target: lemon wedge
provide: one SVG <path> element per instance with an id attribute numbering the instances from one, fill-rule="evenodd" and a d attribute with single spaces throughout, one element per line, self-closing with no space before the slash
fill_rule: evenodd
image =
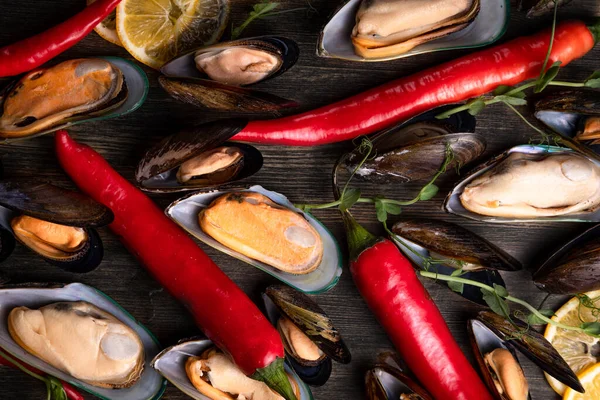
<path id="1" fill-rule="evenodd" d="M 549 324 L 545 331 L 544 336 L 556 349 L 576 374 L 600 362 L 600 339 L 582 333 L 566 330 Z M 593 322 L 597 320 L 592 313 L 593 310 L 580 304 L 580 300 L 575 297 L 570 300 L 559 309 L 551 319 L 566 325 L 578 326 L 583 322 Z M 545 373 L 547 381 L 556 393 L 560 395 L 566 394 L 567 387 L 557 380 Z M 596 307 L 600 307 L 600 290 L 585 293 L 594 303 Z M 590 397 L 589 399 L 600 399 L 600 397 Z"/>
<path id="2" fill-rule="evenodd" d="M 597 363 L 590 366 L 577 375 L 585 390 L 585 393 L 580 393 L 568 387 L 565 392 L 562 400 L 595 400 L 600 399 L 600 363 Z"/>
<path id="3" fill-rule="evenodd" d="M 221 36 L 227 23 L 229 11 L 229 5 L 228 0 L 123 0 L 116 9 L 116 29 L 121 42 L 131 55 L 139 61 L 153 68 L 157 69 L 178 55 L 204 45 L 216 42 Z"/>
<path id="4" fill-rule="evenodd" d="M 116 31 L 116 11 L 114 11 L 93 29 L 95 32 L 104 39 L 111 43 L 115 44 L 122 47 L 122 45 Z M 87 0 L 87 4 L 88 6 L 97 0 Z"/>

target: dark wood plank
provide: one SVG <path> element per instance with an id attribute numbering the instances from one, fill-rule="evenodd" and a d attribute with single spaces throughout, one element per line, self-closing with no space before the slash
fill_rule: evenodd
<path id="1" fill-rule="evenodd" d="M 257 22 L 248 28 L 245 35 L 282 34 L 298 41 L 302 54 L 298 64 L 285 75 L 261 85 L 263 89 L 299 101 L 303 110 L 326 104 L 380 84 L 453 58 L 467 51 L 425 55 L 386 63 L 366 64 L 320 59 L 314 53 L 319 31 L 338 4 L 333 0 L 312 0 L 311 4 L 319 13 L 299 12 Z M 12 257 L 0 265 L 0 271 L 15 282 L 78 281 L 94 286 L 110 295 L 153 331 L 164 346 L 199 333 L 186 311 L 153 280 L 107 229 L 100 232 L 106 247 L 106 257 L 100 269 L 85 275 L 73 275 L 47 265 L 22 247 L 18 247 Z M 179 103 L 167 96 L 157 85 L 157 73 L 145 67 L 151 81 L 151 91 L 147 103 L 134 114 L 119 119 L 76 127 L 71 131 L 76 138 L 91 145 L 106 157 L 111 164 L 128 179 L 132 179 L 134 169 L 145 149 L 167 135 L 186 125 L 226 115 L 212 113 Z M 359 399 L 363 397 L 363 376 L 379 352 L 392 346 L 360 297 L 346 271 L 335 289 L 318 297 L 319 302 L 333 318 L 344 335 L 353 354 L 353 362 L 347 366 L 336 365 L 331 379 L 326 386 L 312 390 L 316 399 Z M 511 226 L 499 225 L 491 226 L 446 215 L 439 209 L 443 196 L 457 179 L 454 174 L 441 179 L 441 191 L 435 199 L 405 209 L 406 215 L 436 217 L 460 223 L 496 243 L 524 262 L 527 267 L 522 273 L 504 274 L 511 293 L 538 305 L 544 296 L 530 281 L 530 270 L 558 245 L 586 228 L 583 224 L 560 224 Z M 286 194 L 295 202 L 325 202 L 331 199 L 330 173 L 334 162 L 349 145 L 339 144 L 307 149 L 262 146 L 266 161 L 264 169 L 252 178 L 252 182 Z M 53 25 L 82 8 L 83 0 L 5 0 L 0 6 L 0 45 L 7 44 Z M 50 136 L 0 148 L 7 177 L 37 177 L 67 186 L 73 186 L 56 163 Z M 527 142 L 532 133 L 517 117 L 498 104 L 484 111 L 479 118 L 478 131 L 486 135 L 489 143 L 485 156 L 491 156 L 513 145 Z M 466 320 L 479 309 L 431 282 L 424 282 L 440 308 L 455 336 L 471 358 L 466 335 Z M 201 244 L 230 277 L 257 302 L 262 288 L 272 281 L 263 273 Z M 39 399 L 44 395 L 43 387 L 21 373 L 2 368 L 0 374 L 0 398 Z M 92 34 L 56 60 L 95 55 L 115 55 L 130 58 L 125 51 Z M 598 47 L 584 58 L 573 63 L 562 72 L 564 79 L 583 79 L 599 66 L 600 52 Z M 556 399 L 539 369 L 522 359 L 534 399 Z M 506 39 L 532 32 L 549 23 L 549 18 L 530 21 L 513 9 L 513 17 Z M 560 14 L 565 18 L 600 16 L 600 6 L 596 0 L 576 0 Z M 364 186 L 367 191 L 384 193 L 392 198 L 412 198 L 419 185 Z M 338 213 L 334 211 L 321 211 L 316 213 L 344 245 L 345 241 Z M 370 207 L 358 207 L 355 213 L 359 220 L 374 231 L 380 230 Z M 253 1 L 232 1 L 232 19 L 236 24 L 243 20 Z M 165 395 L 167 399 L 185 399 L 185 395 L 170 385 Z M 307 0 L 290 0 L 283 7 L 307 7 Z M 161 206 L 165 206 L 177 196 L 153 196 Z M 550 306 L 560 305 L 565 298 L 552 297 Z"/>

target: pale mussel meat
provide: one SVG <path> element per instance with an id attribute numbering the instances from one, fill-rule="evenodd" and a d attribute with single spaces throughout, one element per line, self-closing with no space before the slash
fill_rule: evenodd
<path id="1" fill-rule="evenodd" d="M 480 0 L 433 0 L 429 1 L 409 0 L 362 0 L 356 15 L 356 23 L 352 32 L 352 40 L 356 54 L 366 58 L 383 58 L 403 54 L 422 44 L 464 29 L 473 21 L 480 11 Z"/>
<path id="2" fill-rule="evenodd" d="M 485 163 L 473 171 L 463 180 L 457 184 L 447 197 L 444 205 L 445 211 L 480 221 L 495 222 L 560 221 L 590 222 L 600 220 L 600 162 L 574 150 L 555 146 L 537 145 L 523 145 L 515 147 Z"/>
<path id="3" fill-rule="evenodd" d="M 49 263 L 72 272 L 87 272 L 96 268 L 101 262 L 103 255 L 103 248 L 101 240 L 95 228 L 107 225 L 113 220 L 113 214 L 109 209 L 84 195 L 49 184 L 32 180 L 24 181 L 15 180 L 0 182 L 0 225 L 13 234 L 17 241 L 36 253 Z"/>
<path id="4" fill-rule="evenodd" d="M 68 285 L 28 284 L 2 287 L 0 291 L 0 347 L 10 356 L 47 374 L 69 383 L 100 398 L 118 400 L 134 399 L 159 400 L 167 384 L 158 373 L 148 366 L 153 357 L 159 352 L 160 346 L 152 334 L 112 299 L 94 288 L 78 283 Z"/>
<path id="5" fill-rule="evenodd" d="M 210 340 L 193 338 L 182 340 L 177 344 L 166 349 L 156 356 L 152 362 L 152 367 L 183 392 L 193 399 L 200 400 L 249 399 L 282 400 L 283 398 L 263 383 L 246 376 L 233 362 L 231 358 L 218 349 Z M 303 382 L 299 378 L 286 362 L 284 367 L 296 396 L 297 400 L 312 400 L 312 395 L 308 386 Z"/>
<path id="6" fill-rule="evenodd" d="M 556 132 L 566 137 L 572 138 L 576 141 L 588 145 L 596 152 L 600 152 L 600 90 L 584 88 L 554 91 L 543 95 L 535 102 L 535 116 L 542 122 Z"/>
<path id="7" fill-rule="evenodd" d="M 226 142 L 227 140 L 241 130 L 247 122 L 243 120 L 232 119 L 225 121 L 216 121 L 183 130 L 166 138 L 156 146 L 148 150 L 138 165 L 136 172 L 137 185 L 143 190 L 150 192 L 176 192 L 203 189 L 217 188 L 249 177 L 259 171 L 262 166 L 263 160 L 261 153 L 255 148 L 247 144 Z"/>
<path id="8" fill-rule="evenodd" d="M 512 346 L 499 338 L 495 333 L 479 320 L 474 319 L 468 321 L 468 330 L 471 343 L 474 354 L 483 376 L 485 382 L 495 399 L 500 400 L 530 400 L 529 390 L 529 386 L 517 357 L 516 352 Z"/>
<path id="9" fill-rule="evenodd" d="M 491 311 L 480 311 L 474 322 L 470 322 L 469 329 L 481 331 L 474 340 L 482 342 L 477 346 L 485 353 L 489 352 L 484 343 L 498 343 L 498 339 L 502 343 L 504 348 L 517 350 L 528 358 L 550 376 L 579 392 L 585 391 L 577 376 L 558 352 L 541 334 L 532 329 L 528 325 L 516 318 L 508 319 Z M 474 349 L 477 357 L 478 350 L 473 342 Z"/>
<path id="10" fill-rule="evenodd" d="M 373 156 L 360 165 L 364 157 L 364 149 L 359 147 L 349 154 L 342 156 L 340 163 L 350 172 L 356 171 L 356 178 L 377 183 L 386 183 L 395 182 L 404 183 L 431 178 L 438 172 L 448 156 L 450 150 L 452 154 L 452 160 L 447 168 L 466 165 L 480 156 L 486 148 L 486 142 L 483 136 L 474 133 L 476 120 L 466 112 L 459 113 L 444 121 L 436 121 L 434 117 L 449 107 L 440 107 L 416 117 L 398 126 L 390 128 L 374 135 L 371 140 Z"/>
<path id="11" fill-rule="evenodd" d="M 484 283 L 491 286 L 496 285 L 506 286 L 498 270 L 511 271 L 516 271 L 523 268 L 518 261 L 498 247 L 461 226 L 439 220 L 417 219 L 409 220 L 401 220 L 392 227 L 393 239 L 400 249 L 412 262 L 419 269 L 437 272 L 441 274 L 450 275 L 457 270 L 463 270 L 462 277 Z M 482 305 L 486 304 L 479 288 L 466 284 L 459 293 L 462 297 Z M 448 286 L 440 281 L 441 285 Z"/>
<path id="12" fill-rule="evenodd" d="M 380 354 L 377 362 L 374 368 L 368 370 L 365 376 L 366 394 L 367 400 L 433 400 L 433 398 L 416 380 L 406 369 L 401 366 L 402 363 L 397 360 L 397 355 L 385 352 Z"/>
<path id="13" fill-rule="evenodd" d="M 138 108 L 144 102 L 148 89 L 147 79 L 141 69 L 128 61 L 113 57 L 69 60 L 48 68 L 34 70 L 6 87 L 0 95 L 0 140 L 12 141 L 52 132 L 58 129 L 90 120 L 110 118 L 126 114 Z"/>
<path id="14" fill-rule="evenodd" d="M 539 266 L 533 277 L 534 282 L 539 289 L 549 293 L 558 294 L 578 294 L 600 289 L 600 225 L 595 225 L 562 246 Z"/>
<path id="15" fill-rule="evenodd" d="M 224 111 L 251 112 L 276 112 L 284 108 L 295 107 L 297 103 L 270 94 L 248 89 L 242 86 L 253 85 L 282 74 L 294 65 L 299 55 L 299 49 L 295 42 L 287 38 L 275 36 L 263 36 L 219 43 L 198 49 L 179 57 L 168 63 L 161 69 L 162 75 L 158 80 L 164 90 L 177 100 L 201 107 Z"/>
<path id="16" fill-rule="evenodd" d="M 346 364 L 351 361 L 351 355 L 339 332 L 334 326 L 330 318 L 312 298 L 288 286 L 280 285 L 268 286 L 263 295 L 267 316 L 276 327 L 282 338 L 288 361 L 301 379 L 309 385 L 320 386 L 326 383 L 332 371 L 332 360 Z"/>

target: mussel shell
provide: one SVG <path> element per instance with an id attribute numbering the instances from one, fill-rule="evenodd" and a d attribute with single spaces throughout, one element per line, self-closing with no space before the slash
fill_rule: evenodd
<path id="1" fill-rule="evenodd" d="M 117 107 L 110 107 L 106 110 L 96 110 L 90 113 L 77 115 L 66 119 L 62 122 L 53 126 L 30 135 L 12 138 L 0 138 L 1 143 L 11 143 L 43 135 L 84 123 L 96 121 L 101 121 L 126 115 L 138 109 L 145 101 L 149 91 L 149 82 L 146 74 L 139 66 L 132 62 L 118 57 L 97 57 L 107 60 L 122 72 L 124 79 L 124 86 L 127 90 L 120 95 L 126 94 L 126 99 Z M 0 112 L 2 108 L 2 97 L 0 94 Z"/>
<path id="2" fill-rule="evenodd" d="M 107 225 L 113 221 L 114 217 L 112 211 L 108 208 L 85 195 L 46 183 L 33 180 L 14 180 L 0 182 L 0 205 L 16 212 L 57 224 L 79 227 L 98 227 Z"/>
<path id="3" fill-rule="evenodd" d="M 476 318 L 482 323 L 504 342 L 508 343 L 517 349 L 543 370 L 550 375 L 561 382 L 577 391 L 582 392 L 584 390 L 578 378 L 566 362 L 553 346 L 539 333 L 533 330 L 526 324 L 515 318 L 512 318 L 512 322 L 505 318 L 490 311 L 481 311 Z"/>
<path id="4" fill-rule="evenodd" d="M 520 145 L 514 147 L 503 153 L 487 161 L 468 173 L 450 192 L 444 201 L 443 208 L 446 212 L 477 221 L 496 223 L 516 223 L 539 222 L 600 222 L 600 210 L 592 210 L 580 213 L 546 217 L 532 218 L 508 218 L 492 216 L 487 216 L 475 213 L 468 210 L 461 204 L 460 197 L 465 188 L 469 183 L 497 165 L 513 153 L 539 154 L 539 155 L 559 153 L 563 153 L 568 154 L 577 152 L 569 148 L 543 145 Z M 599 166 L 600 164 L 600 159 L 595 157 L 591 157 L 587 154 L 580 154 Z"/>
<path id="5" fill-rule="evenodd" d="M 283 195 L 255 185 L 248 188 L 228 188 L 224 190 L 202 191 L 188 195 L 170 204 L 165 211 L 166 215 L 193 236 L 208 245 L 218 250 L 258 268 L 283 282 L 303 292 L 314 294 L 322 293 L 334 287 L 337 283 L 342 272 L 342 260 L 341 251 L 335 238 L 327 228 L 311 215 L 298 209 Z M 201 230 L 198 221 L 198 215 L 200 211 L 207 207 L 217 198 L 228 192 L 250 191 L 264 195 L 274 202 L 303 216 L 319 234 L 323 242 L 324 251 L 322 260 L 317 269 L 307 274 L 297 275 L 280 271 L 266 264 L 248 257 L 221 244 Z"/>
<path id="6" fill-rule="evenodd" d="M 577 294 L 600 289 L 600 225 L 595 225 L 561 247 L 545 261 L 533 275 L 534 282 L 539 289 L 549 293 L 558 294 Z"/>
<path id="7" fill-rule="evenodd" d="M 518 358 L 514 348 L 509 344 L 500 339 L 494 332 L 479 320 L 469 320 L 467 324 L 470 341 L 475 357 L 480 369 L 481 373 L 488 388 L 496 399 L 503 400 L 504 398 L 500 395 L 484 359 L 484 356 L 496 349 L 501 348 L 505 349 L 511 352 L 513 356 L 518 362 Z M 532 399 L 529 394 L 529 399 Z"/>
<path id="8" fill-rule="evenodd" d="M 527 10 L 527 18 L 534 18 L 539 17 L 552 12 L 554 9 L 556 1 L 560 7 L 568 4 L 573 0 L 519 0 L 519 10 Z"/>
<path id="9" fill-rule="evenodd" d="M 467 28 L 439 39 L 428 42 L 418 46 L 406 53 L 387 57 L 367 59 L 356 55 L 351 40 L 356 14 L 362 0 L 347 0 L 333 14 L 326 26 L 322 29 L 317 47 L 317 55 L 321 57 L 342 59 L 352 61 L 370 62 L 385 61 L 422 54 L 446 50 L 454 50 L 466 48 L 473 48 L 490 45 L 502 37 L 506 30 L 510 19 L 510 0 L 481 0 L 480 12 Z"/>
<path id="10" fill-rule="evenodd" d="M 392 228 L 393 232 L 402 238 L 418 245 L 426 249 L 431 253 L 435 253 L 447 258 L 463 261 L 470 264 L 475 264 L 487 269 L 511 271 L 516 271 L 522 269 L 522 264 L 504 251 L 487 240 L 460 226 L 440 220 L 421 219 L 399 220 Z"/>
<path id="11" fill-rule="evenodd" d="M 274 303 L 281 313 L 288 317 L 303 332 L 327 355 L 336 361 L 345 364 L 350 363 L 351 359 L 351 355 L 339 332 L 334 326 L 330 318 L 314 300 L 305 294 L 285 285 L 271 285 L 265 289 L 265 295 Z"/>
<path id="12" fill-rule="evenodd" d="M 213 342 L 207 339 L 194 339 L 185 339 L 181 341 L 176 345 L 166 348 L 155 357 L 151 364 L 152 368 L 157 371 L 170 382 L 180 390 L 195 400 L 209 400 L 207 397 L 199 393 L 189 380 L 185 370 L 185 363 L 190 356 L 199 356 L 207 349 L 214 346 Z M 297 400 L 314 400 L 309 387 L 304 384 L 298 377 L 290 366 L 286 363 L 284 366 L 286 372 L 292 376 L 298 384 L 300 391 L 300 398 Z"/>
<path id="13" fill-rule="evenodd" d="M 66 259 L 60 260 L 50 258 L 42 254 L 35 252 L 48 263 L 52 265 L 73 273 L 86 273 L 92 271 L 98 267 L 102 261 L 104 253 L 103 244 L 99 235 L 94 229 L 86 228 L 85 230 L 88 236 L 88 240 L 84 247 Z"/>
<path id="14" fill-rule="evenodd" d="M 205 74 L 197 69 L 194 59 L 199 52 L 205 52 L 239 46 L 248 47 L 254 49 L 268 52 L 278 57 L 282 61 L 277 71 L 274 71 L 264 79 L 271 79 L 285 72 L 295 64 L 299 56 L 299 48 L 295 41 L 284 37 L 276 36 L 259 36 L 261 37 L 246 38 L 238 40 L 226 42 L 222 42 L 194 50 L 173 60 L 166 64 L 161 69 L 161 73 L 167 77 L 188 78 L 206 78 Z"/>
<path id="15" fill-rule="evenodd" d="M 203 189 L 209 189 L 224 186 L 224 184 L 215 185 L 198 183 L 194 184 L 182 184 L 178 182 L 176 176 L 177 168 L 186 161 L 204 152 L 225 144 L 229 144 L 238 148 L 244 153 L 244 165 L 241 171 L 228 184 L 247 178 L 259 171 L 263 163 L 262 155 L 257 149 L 249 145 L 240 143 L 227 143 L 226 141 L 244 128 L 247 124 L 247 120 L 237 119 L 229 119 L 206 123 L 195 127 L 183 130 L 166 138 L 156 146 L 148 150 L 138 165 L 136 172 L 137 185 L 144 191 L 160 193 L 175 192 Z"/>
<path id="16" fill-rule="evenodd" d="M 18 306 L 25 306 L 33 309 L 52 303 L 61 302 L 86 301 L 108 312 L 135 331 L 143 341 L 146 366 L 162 348 L 152 333 L 112 299 L 105 294 L 89 286 L 79 283 L 73 283 L 68 285 L 27 284 L 14 287 L 3 287 L 0 291 L 0 347 L 11 356 L 48 374 L 71 384 L 102 399 L 121 400 L 137 399 L 144 400 L 158 400 L 164 392 L 167 382 L 155 371 L 151 368 L 145 368 L 140 379 L 130 388 L 115 390 L 97 387 L 78 380 L 52 366 L 24 350 L 13 340 L 8 332 L 7 322 L 9 311 Z"/>
<path id="17" fill-rule="evenodd" d="M 410 377 L 399 370 L 387 365 L 378 365 L 366 373 L 365 379 L 367 400 L 394 400 L 399 399 L 401 394 L 417 394 L 424 400 L 433 400 L 426 390 Z"/>
<path id="18" fill-rule="evenodd" d="M 241 113 L 269 113 L 276 114 L 283 109 L 296 107 L 300 105 L 294 101 L 286 99 L 264 92 L 224 84 L 206 79 L 194 78 L 170 78 L 161 76 L 158 81 L 162 88 L 172 97 L 179 101 L 199 107 L 214 110 Z"/>
<path id="19" fill-rule="evenodd" d="M 442 275 L 450 275 L 457 270 L 455 267 L 449 266 L 442 264 L 436 264 L 429 266 L 424 262 L 424 258 L 430 257 L 429 251 L 417 244 L 403 238 L 399 238 L 392 236 L 392 239 L 406 257 L 419 269 L 438 273 Z M 505 287 L 507 286 L 498 271 L 492 270 L 483 270 L 481 271 L 470 271 L 461 275 L 462 278 L 473 280 L 490 286 L 499 285 Z M 462 293 L 452 291 L 468 300 L 486 307 L 487 303 L 484 301 L 482 292 L 478 287 L 471 285 L 464 285 Z M 438 280 L 437 283 L 450 289 L 446 283 Z"/>

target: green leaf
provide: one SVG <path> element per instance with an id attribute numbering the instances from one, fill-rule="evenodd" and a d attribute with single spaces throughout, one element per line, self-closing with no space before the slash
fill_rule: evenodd
<path id="1" fill-rule="evenodd" d="M 506 318 L 509 314 L 509 307 L 505 300 L 503 299 L 495 293 L 482 288 L 481 290 L 483 297 L 483 299 L 493 312 Z"/>
<path id="2" fill-rule="evenodd" d="M 594 336 L 599 336 L 600 334 L 600 322 L 588 322 L 580 325 L 580 328 L 584 330 L 586 334 L 588 334 Z"/>
<path id="3" fill-rule="evenodd" d="M 528 324 L 533 325 L 543 325 L 547 324 L 547 322 L 541 319 L 535 314 L 534 315 L 533 313 L 528 315 L 527 320 Z M 537 311 L 541 313 L 541 314 L 549 318 L 553 316 L 555 311 L 547 309 L 542 309 Z"/>
<path id="4" fill-rule="evenodd" d="M 510 96 L 500 95 L 495 98 L 501 101 L 512 105 L 517 106 L 528 105 L 527 101 L 523 98 Z"/>
<path id="5" fill-rule="evenodd" d="M 422 188 L 419 195 L 419 200 L 424 201 L 430 200 L 432 198 L 436 195 L 439 189 L 435 184 L 431 183 Z"/>
<path id="6" fill-rule="evenodd" d="M 386 221 L 387 219 L 387 215 L 386 208 L 384 204 L 381 200 L 376 200 L 375 205 L 376 213 L 378 221 L 382 223 Z"/>
<path id="7" fill-rule="evenodd" d="M 61 382 L 56 378 L 48 375 L 47 380 L 47 388 L 50 395 L 50 400 L 68 400 L 65 390 L 64 390 Z"/>
<path id="8" fill-rule="evenodd" d="M 506 288 L 505 287 L 494 283 L 493 286 L 496 294 L 501 297 L 504 298 L 508 297 L 509 294 Z"/>
<path id="9" fill-rule="evenodd" d="M 472 100 L 466 104 L 470 107 L 469 108 L 468 111 L 470 115 L 476 116 L 478 114 L 485 108 L 486 104 L 484 100 L 480 98 L 479 98 Z"/>
<path id="10" fill-rule="evenodd" d="M 237 39 L 246 28 L 251 23 L 256 19 L 260 19 L 269 16 L 271 11 L 272 11 L 280 5 L 276 2 L 270 2 L 267 0 L 263 0 L 262 2 L 258 3 L 253 6 L 253 11 L 250 12 L 246 20 L 239 26 L 234 29 L 232 24 L 232 28 L 231 39 Z"/>
<path id="11" fill-rule="evenodd" d="M 539 79 L 534 90 L 535 93 L 539 93 L 543 91 L 547 87 L 549 83 L 555 79 L 558 74 L 560 70 L 561 61 L 555 61 L 552 65 Z"/>
<path id="12" fill-rule="evenodd" d="M 586 87 L 596 88 L 600 88 L 600 70 L 596 70 L 591 76 L 586 79 L 585 84 Z"/>
<path id="13" fill-rule="evenodd" d="M 493 91 L 493 95 L 497 96 L 502 95 L 516 88 L 513 86 L 504 85 L 500 85 Z"/>
<path id="14" fill-rule="evenodd" d="M 341 211 L 345 211 L 351 208 L 359 199 L 361 195 L 360 189 L 354 188 L 348 188 L 343 194 L 343 196 L 340 202 L 339 208 Z"/>
<path id="15" fill-rule="evenodd" d="M 464 284 L 461 282 L 457 282 L 449 281 L 448 283 L 447 281 L 447 286 L 452 290 L 457 293 L 462 294 L 464 289 Z"/>
<path id="16" fill-rule="evenodd" d="M 402 211 L 402 207 L 394 203 L 384 202 L 385 210 L 388 214 L 395 215 L 400 215 Z"/>
<path id="17" fill-rule="evenodd" d="M 459 277 L 464 274 L 464 273 L 463 269 L 458 269 L 454 270 L 451 274 L 451 276 L 456 277 L 458 276 Z"/>

